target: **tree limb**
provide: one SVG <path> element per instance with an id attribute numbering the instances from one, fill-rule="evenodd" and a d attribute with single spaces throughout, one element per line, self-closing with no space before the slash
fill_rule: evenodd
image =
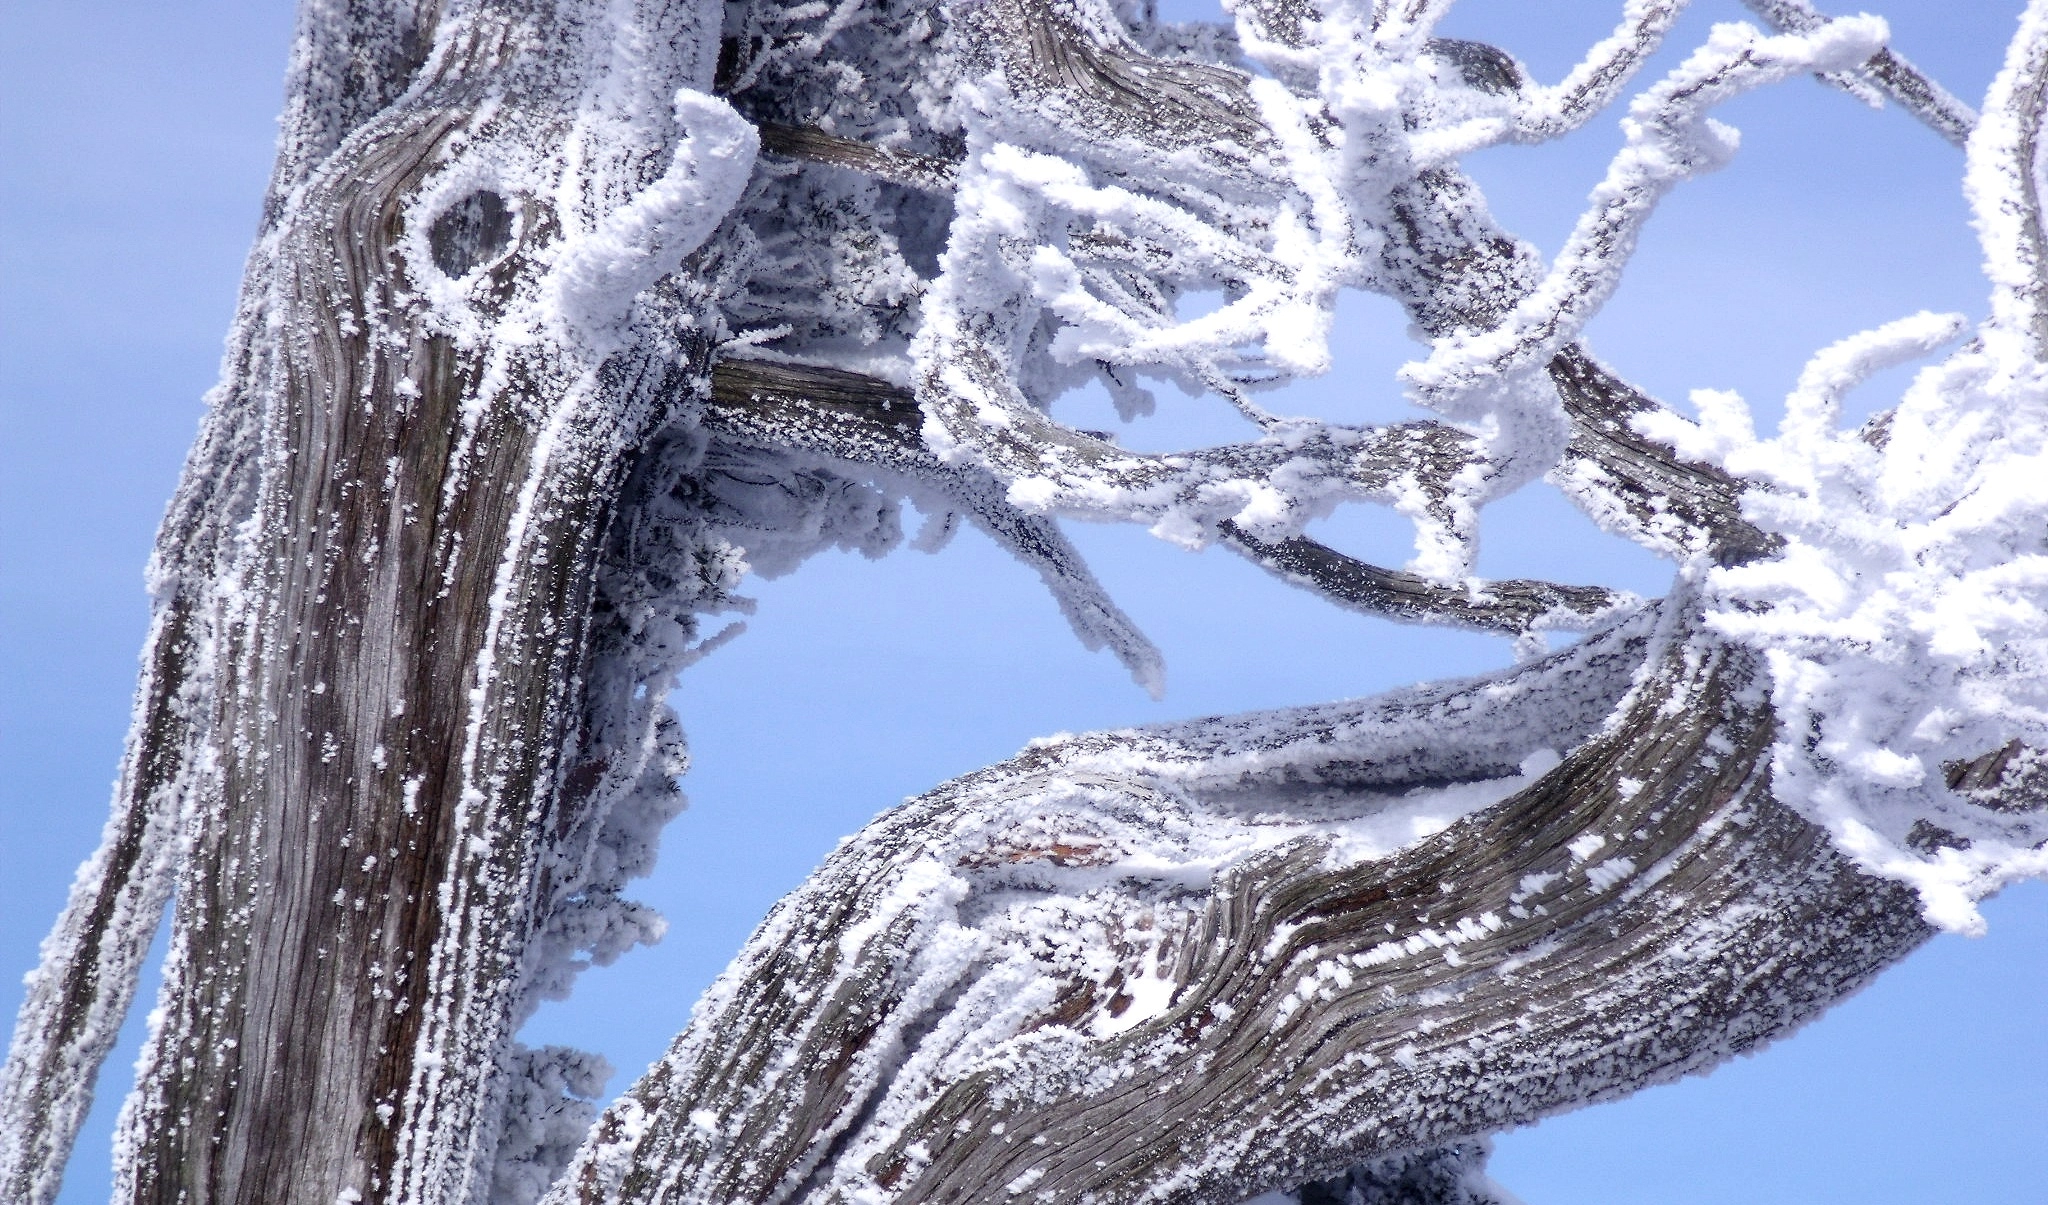
<path id="1" fill-rule="evenodd" d="M 1899 54 L 1887 47 L 1878 51 L 1854 71 L 1821 73 L 1820 79 L 1876 106 L 1887 96 L 1950 143 L 1963 147 L 1977 119 L 1976 112 Z M 1745 5 L 1779 31 L 1807 32 L 1831 20 L 1807 0 L 1744 0 Z"/>
<path id="2" fill-rule="evenodd" d="M 1326 730 L 1307 712 L 1096 736 L 1038 748 L 904 805 L 856 837 L 764 924 L 664 1060 L 609 1111 L 551 1202 L 965 1200 L 1011 1188 L 1107 1202 L 1228 1202 L 1328 1175 L 1351 1162 L 1496 1129 L 1703 1067 L 1791 1029 L 1928 936 L 1907 888 L 1856 872 L 1816 829 L 1773 804 L 1760 760 L 1771 738 L 1745 659 L 1680 631 L 1657 638 L 1649 672 L 1606 729 L 1571 727 L 1599 709 L 1591 660 L 1621 653 L 1610 636 L 1494 682 L 1393 696 L 1368 706 L 1335 746 L 1286 744 L 1282 734 Z M 1479 731 L 1579 746 L 1556 769 L 1418 843 L 1384 856 L 1338 834 L 1415 784 L 1499 779 L 1520 753 L 1465 745 Z M 1552 708 L 1540 731 L 1507 719 Z"/>
<path id="3" fill-rule="evenodd" d="M 1514 635 L 1551 628 L 1571 629 L 1587 626 L 1633 600 L 1602 587 L 1563 586 L 1536 580 L 1510 579 L 1449 586 L 1411 573 L 1383 569 L 1347 556 L 1307 537 L 1290 537 L 1271 542 L 1262 541 L 1227 521 L 1219 525 L 1220 540 L 1284 581 L 1310 589 L 1350 609 L 1412 622 L 1447 624 Z"/>
<path id="4" fill-rule="evenodd" d="M 875 466 L 931 482 L 953 497 L 987 476 L 945 463 L 928 451 L 920 434 L 922 417 L 912 392 L 870 377 L 821 367 L 726 359 L 715 364 L 704 421 L 722 435 L 760 446 L 794 447 L 842 462 Z M 1266 541 L 1227 520 L 1217 526 L 1221 543 L 1294 585 L 1314 590 L 1347 607 L 1406 621 L 1444 623 L 1512 634 L 1548 626 L 1575 627 L 1628 601 L 1599 587 L 1576 587 L 1521 580 L 1490 582 L 1469 588 L 1432 582 L 1420 576 L 1371 566 L 1301 535 Z M 1179 454 L 1192 462 L 1224 466 L 1242 475 L 1260 471 L 1276 454 L 1252 444 Z"/>

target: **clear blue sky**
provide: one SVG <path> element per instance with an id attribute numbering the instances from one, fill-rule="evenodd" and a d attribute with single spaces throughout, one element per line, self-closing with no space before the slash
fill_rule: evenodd
<path id="1" fill-rule="evenodd" d="M 291 14 L 286 2 L 15 0 L 0 47 L 0 625 L 0 1012 L 10 1019 L 37 943 L 98 834 L 123 735 L 146 613 L 139 572 L 216 364 L 268 165 Z M 1131 530 L 1077 531 L 1104 579 L 1167 653 L 1166 701 L 1150 703 L 1108 658 L 1079 650 L 1031 575 L 969 532 L 941 555 L 827 556 L 754 591 L 762 603 L 746 634 L 689 672 L 678 697 L 697 760 L 658 875 L 640 890 L 671 918 L 668 940 L 587 977 L 577 998 L 543 1012 L 527 1037 L 600 1048 L 629 1076 L 656 1055 L 756 919 L 833 845 L 883 806 L 1054 731 L 1333 698 L 1504 663 L 1504 643 L 1360 620 L 1283 590 L 1224 554 L 1184 555 Z M 1530 1204 L 2039 1205 L 2048 1190 L 2048 891 L 2029 885 L 1990 905 L 1987 939 L 1944 938 L 1793 1040 L 1703 1078 L 1558 1119 L 1503 1140 L 1495 1171 Z M 1924 307 L 1981 312 L 1983 290 L 1957 184 L 1961 155 L 1896 113 L 1871 113 L 1809 81 L 1796 81 L 1725 112 L 1745 132 L 1745 149 L 1724 173 L 1688 185 L 1660 211 L 1620 295 L 1591 331 L 1598 352 L 1663 397 L 1714 386 L 1762 400 L 1782 395 L 1807 353 L 1844 334 Z M 1533 495 L 1490 513 L 1484 569 L 1662 591 L 1663 567 L 1603 538 L 1554 500 Z M 1563 147 L 1492 152 L 1472 163 L 1507 226 L 1554 250 L 1616 140 L 1611 117 Z M 1899 47 L 1973 100 L 1993 72 L 2018 0 L 1886 4 Z M 1500 41 L 1549 79 L 1611 22 L 1620 0 L 1463 0 L 1446 32 Z M 1397 411 L 1391 370 L 1414 351 L 1389 305 L 1360 298 L 1342 313 L 1338 372 L 1286 405 L 1334 415 Z M 69 1179 L 66 1202 L 103 1200 L 110 1121 L 140 1035 L 132 1025 Z M 1129 437 L 1139 447 L 1215 437 L 1228 429 L 1218 408 L 1184 401 Z M 1399 530 L 1366 513 L 1330 523 L 1330 537 L 1398 562 Z M 1741 10 L 1731 0 L 1703 0 L 1672 42 L 1680 51 Z M 1108 425 L 1080 398 L 1068 414 L 1083 425 Z M 1860 395 L 1874 408 L 1897 375 Z"/>

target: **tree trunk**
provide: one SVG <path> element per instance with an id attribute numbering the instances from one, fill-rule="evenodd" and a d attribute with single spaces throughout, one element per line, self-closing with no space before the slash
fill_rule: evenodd
<path id="1" fill-rule="evenodd" d="M 635 916 L 614 899 L 619 878 L 648 859 L 628 847 L 670 811 L 680 753 L 661 697 L 682 643 L 636 638 L 653 613 L 634 587 L 620 514 L 629 479 L 673 474 L 691 450 L 659 434 L 702 387 L 711 351 L 687 275 L 644 296 L 606 294 L 601 255 L 643 257 L 637 273 L 672 271 L 728 207 L 751 159 L 751 131 L 707 98 L 678 123 L 677 88 L 708 88 L 717 12 L 650 6 L 611 29 L 596 7 L 564 3 L 476 7 L 438 28 L 439 13 L 355 6 L 339 31 L 312 7 L 267 229 L 249 267 L 234 374 L 220 389 L 160 542 L 149 674 L 101 874 L 76 897 L 28 1006 L 50 1020 L 10 1068 L 9 1119 L 29 1119 L 6 1167 L 11 1199 L 47 1201 L 166 892 L 170 843 L 186 841 L 164 999 L 124 1121 L 120 1197 L 140 1201 L 466 1200 L 489 1168 L 511 1032 L 568 955 L 630 943 Z M 719 568 L 660 601 L 686 639 L 691 610 L 718 602 Z M 563 143 L 586 151 L 569 171 L 547 172 Z"/>
<path id="2" fill-rule="evenodd" d="M 1306 220 L 1289 166 L 1336 153 L 1328 107 L 1283 130 L 1231 46 L 1209 40 L 1209 62 L 1139 47 L 1159 30 L 1091 0 L 777 8 L 623 0 L 307 5 L 264 232 L 249 265 L 233 358 L 158 544 L 155 623 L 114 815 L 35 976 L 0 1091 L 0 1193 L 47 1203 L 166 899 L 178 896 L 164 996 L 122 1126 L 120 1197 L 138 1203 L 520 1202 L 693 1202 L 1054 1200 L 1232 1202 L 1281 1188 L 1307 1202 L 1484 1201 L 1482 1134 L 1706 1066 L 1798 1026 L 1928 936 L 1910 889 L 1863 873 L 1772 793 L 1777 717 L 1755 654 L 1704 625 L 1697 576 L 1783 548 L 1741 505 L 1745 484 L 1642 433 L 1654 405 L 1575 342 L 1600 278 L 1522 325 L 1501 360 L 1558 398 L 1526 448 L 1500 457 L 1479 424 L 1289 425 L 1259 411 L 1226 369 L 1241 336 L 1173 370 L 1232 399 L 1264 430 L 1249 443 L 1154 457 L 1052 421 L 1049 398 L 1095 367 L 1049 356 L 1050 307 L 1088 286 L 1163 329 L 1183 287 L 1276 297 L 1311 273 L 1274 250 Z M 1130 520 L 1227 547 L 1343 606 L 1512 634 L 1575 624 L 1585 641 L 1493 679 L 1315 708 L 1065 739 L 941 787 L 876 821 L 770 916 L 669 1053 L 591 1128 L 584 1056 L 511 1041 L 536 1001 L 651 930 L 618 889 L 648 866 L 684 757 L 664 696 L 739 576 L 833 543 L 886 546 L 900 494 L 966 514 L 1039 571 L 1081 635 L 1157 686 L 1157 655 L 1094 583 L 1047 513 Z M 1559 483 L 1618 531 L 1693 561 L 1671 599 L 1642 608 L 1601 588 L 1457 580 L 1366 565 L 1307 539 L 1299 525 L 1340 500 L 1392 500 L 1446 548 L 1466 540 L 1488 490 L 1555 464 Z M 1417 162 L 1325 249 L 1451 350 L 1549 297 L 1535 253 L 1497 229 L 1454 164 Z M 1500 51 L 1425 37 L 1439 5 L 1371 6 L 1374 34 L 1466 100 L 1525 88 Z M 1645 1 L 1544 119 L 1563 128 L 1608 102 L 1679 7 Z M 1841 45 L 1793 39 L 1724 64 L 1715 95 L 1831 64 Z M 1584 256 L 1621 255 L 1669 175 L 1605 200 Z M 1099 214 L 1001 163 L 1038 145 L 1102 185 Z M 1704 118 L 1703 87 L 1664 96 L 1639 125 L 1681 147 Z M 1247 27 L 1301 51 L 1316 14 L 1295 3 L 1246 4 Z M 2039 794 L 2005 775 L 2011 749 L 1952 771 L 1975 790 Z M 889 381 L 834 360 L 875 344 L 896 356 Z M 810 357 L 737 358 L 784 337 Z M 1073 290 L 1041 296 L 1069 251 Z M 950 110 L 932 83 L 980 90 Z"/>

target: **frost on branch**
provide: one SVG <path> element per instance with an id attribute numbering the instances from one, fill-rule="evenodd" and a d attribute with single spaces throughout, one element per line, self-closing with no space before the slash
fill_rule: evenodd
<path id="1" fill-rule="evenodd" d="M 1054 1200 L 1231 1202 L 1334 1175 L 1348 1164 L 1446 1143 L 1682 1074 L 1774 1037 L 1925 938 L 1905 888 L 1862 874 L 1768 796 L 1769 718 L 1749 658 L 1691 633 L 1672 613 L 1638 618 L 1513 673 L 1342 704 L 1057 739 L 910 801 L 857 834 L 764 922 L 663 1060 L 609 1108 L 550 1201 L 553 1205 L 728 1200 L 955 1201 L 1003 1192 Z"/>
<path id="2" fill-rule="evenodd" d="M 159 609 L 115 813 L 31 984 L 0 1097 L 0 1193 L 47 1202 L 164 898 L 181 897 L 163 1001 L 123 1127 L 122 1191 L 141 1199 L 477 1201 L 1086 1199 L 1100 1201 L 1483 1199 L 1475 1138 L 1704 1067 L 1787 1032 L 1865 981 L 2005 879 L 2040 868 L 2040 513 L 2044 243 L 2034 181 L 2048 54 L 2033 14 L 1970 147 L 1994 318 L 1877 425 L 1840 431 L 1839 395 L 1876 364 L 1936 347 L 1951 326 L 1916 318 L 1820 356 L 1770 441 L 1725 397 L 1688 425 L 1604 365 L 1583 342 L 1660 197 L 1735 150 L 1708 110 L 1740 92 L 1806 73 L 1893 97 L 1948 134 L 1972 118 L 1882 45 L 1882 23 L 1754 0 L 1779 34 L 1728 25 L 1628 105 L 1624 145 L 1556 263 L 1501 229 L 1458 159 L 1482 147 L 1565 136 L 1621 100 L 1684 6 L 1639 0 L 1554 84 L 1491 45 L 1435 37 L 1448 0 L 1241 0 L 1229 26 L 1164 26 L 1126 0 L 836 0 L 308 5 L 277 172 L 227 367 L 152 568 Z M 687 755 L 665 697 L 682 670 L 737 632 L 743 575 L 787 573 L 820 548 L 891 549 L 906 500 L 933 517 L 928 546 L 970 521 L 1036 569 L 1077 632 L 1157 690 L 1160 658 L 1066 542 L 1060 518 L 1135 522 L 1190 548 L 1219 544 L 1345 607 L 1514 635 L 1578 629 L 1584 641 L 1500 675 L 1355 702 L 1056 739 L 877 819 L 768 919 L 665 1059 L 594 1125 L 561 1180 L 599 1070 L 591 1057 L 512 1041 L 534 1006 L 663 926 L 622 891 L 649 866 Z M 1600 588 L 1472 576 L 1485 505 L 1545 474 L 1605 526 L 1680 562 L 1672 597 L 1649 605 Z M 1273 389 L 1328 370 L 1331 309 L 1345 288 L 1392 297 L 1430 347 L 1406 378 L 1434 419 L 1359 427 L 1277 412 Z M 1210 395 L 1246 420 L 1241 441 L 1151 454 L 1059 421 L 1063 394 L 1092 381 L 1131 419 L 1162 404 L 1153 387 Z M 1305 524 L 1360 500 L 1391 506 L 1417 529 L 1407 567 L 1371 566 L 1307 537 Z"/>
<path id="3" fill-rule="evenodd" d="M 1933 353 L 1962 334 L 1960 317 L 1920 314 L 1845 340 L 1814 357 L 1790 396 L 1776 437 L 1760 438 L 1741 398 L 1719 393 L 1696 393 L 1697 423 L 1659 412 L 1638 417 L 1637 429 L 1751 483 L 1744 513 L 1782 542 L 1779 556 L 1713 571 L 1709 617 L 1715 630 L 1764 653 L 1782 733 L 1773 755 L 1780 793 L 1866 868 L 1913 883 L 1932 921 L 1952 928 L 1981 928 L 1973 901 L 2016 878 L 2048 872 L 2048 816 L 2038 810 L 2038 749 L 2048 744 L 2048 544 L 2048 499 L 2041 486 L 2048 465 L 2048 376 L 2043 366 L 2038 131 L 2046 34 L 2039 9 L 2028 16 L 1969 146 L 1969 183 L 1993 290 L 1991 318 L 1968 345 L 1918 375 L 1897 406 L 1856 430 L 1842 424 L 1842 397 L 1875 371 Z"/>
<path id="4" fill-rule="evenodd" d="M 1328 1174 L 1346 1161 L 1443 1143 L 1679 1073 L 1781 1033 L 1925 936 L 1902 887 L 1862 875 L 1798 815 L 1800 783 L 1782 759 L 1779 664 L 1726 627 L 1725 584 L 1791 561 L 1798 537 L 1756 502 L 1757 474 L 1679 427 L 1585 352 L 1579 332 L 1608 297 L 1658 199 L 1735 150 L 1707 109 L 1742 91 L 1811 72 L 1859 70 L 1882 48 L 1881 22 L 1813 22 L 1776 37 L 1729 25 L 1631 106 L 1626 145 L 1556 265 L 1501 234 L 1453 160 L 1481 144 L 1562 134 L 1615 94 L 1669 25 L 1676 6 L 1639 4 L 1560 86 L 1540 89 L 1505 55 L 1429 37 L 1438 6 L 1242 10 L 1236 40 L 1158 37 L 1090 4 L 1004 0 L 957 10 L 948 90 L 862 147 L 828 104 L 815 129 L 776 134 L 777 154 L 951 201 L 949 239 L 923 276 L 914 323 L 866 327 L 862 347 L 766 328 L 731 350 L 756 362 L 724 372 L 706 421 L 767 444 L 778 412 L 808 453 L 933 484 L 949 472 L 997 486 L 1015 510 L 1139 521 L 1190 545 L 1222 540 L 1335 597 L 1338 574 L 1298 541 L 1300 525 L 1343 500 L 1375 497 L 1416 517 L 1423 547 L 1405 584 L 1463 585 L 1478 507 L 1548 469 L 1612 527 L 1686 562 L 1630 685 L 1554 746 L 1563 764 L 1508 758 L 1482 779 L 1509 793 L 1403 845 L 1356 842 L 1318 825 L 1398 818 L 1433 797 L 1417 783 L 1394 803 L 1376 789 L 1405 762 L 1360 736 L 1358 780 L 1327 776 L 1320 755 L 1257 735 L 1316 723 L 1302 716 L 1215 721 L 1215 730 L 1098 734 L 953 783 L 876 822 L 770 918 L 665 1060 L 602 1120 L 555 1199 L 585 1202 L 792 1196 L 875 1201 L 946 1200 L 973 1193 L 1220 1201 Z M 1446 423 L 1354 430 L 1270 413 L 1260 390 L 1323 369 L 1330 299 L 1343 287 L 1377 289 L 1401 300 L 1436 345 L 1410 382 Z M 1153 406 L 1141 377 L 1221 395 L 1257 428 L 1246 444 L 1159 457 L 1132 453 L 1050 417 L 1059 393 L 1096 373 L 1131 414 Z M 1509 873 L 1479 832 L 1516 833 L 1558 864 L 1518 866 L 1500 905 L 1431 927 L 1303 936 L 1327 901 L 1402 900 L 1403 867 L 1425 860 L 1461 909 Z M 1578 982 L 1587 932 L 1636 933 L 1654 917 L 1687 952 L 1683 971 L 1642 945 L 1643 971 L 1602 999 L 1535 989 L 1544 1018 L 1494 1042 L 1475 1036 L 1487 992 Z M 1373 1024 L 1360 1019 L 1384 966 L 1440 956 L 1446 978 Z M 1426 996 L 1458 1019 L 1441 1047 L 1399 1042 Z M 1162 760 L 1150 740 L 1201 744 L 1208 769 Z M 1547 800 L 1618 809 L 1545 827 Z M 1127 1151 L 1132 1128 L 1186 1138 L 1171 1151 Z M 1319 1061 L 1291 1062 L 1283 1036 L 1298 1024 Z M 1963 767 L 2001 808 L 2011 779 Z M 1595 902 L 1568 917 L 1541 894 L 1554 889 Z M 1213 290 L 1221 307 L 1183 318 L 1180 299 Z M 1430 730 L 1452 762 L 1464 731 L 1450 723 Z M 1534 668 L 1530 687 L 1558 706 L 1569 695 Z M 916 442 L 898 412 L 908 388 L 922 414 Z M 1263 841 L 1308 841 L 1298 868 Z M 1231 70 L 1240 54 L 1268 68 L 1261 78 Z M 1193 784 L 1241 775 L 1220 797 Z"/>

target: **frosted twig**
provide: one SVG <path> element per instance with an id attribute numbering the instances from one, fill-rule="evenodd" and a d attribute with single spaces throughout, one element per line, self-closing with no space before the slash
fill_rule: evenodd
<path id="1" fill-rule="evenodd" d="M 1781 437 L 1808 444 L 1837 434 L 1843 396 L 1878 371 L 1924 356 L 1957 338 L 1967 325 L 1962 315 L 1922 312 L 1840 341 L 1814 355 L 1802 371 L 1793 392 L 1787 397 L 1785 415 L 1780 428 Z"/>
<path id="2" fill-rule="evenodd" d="M 921 441 L 913 396 L 887 383 L 836 370 L 729 360 L 716 365 L 704 418 L 720 435 L 757 446 L 793 448 L 833 461 L 880 468 L 922 483 L 961 503 L 993 537 L 1023 554 L 1065 543 L 1050 522 L 1007 505 L 992 478 L 936 459 Z M 1227 519 L 1217 525 L 1220 543 L 1287 581 L 1353 609 L 1405 619 L 1517 634 L 1536 628 L 1572 630 L 1606 617 L 1632 600 L 1608 590 L 1523 580 L 1448 584 L 1358 561 L 1302 536 L 1266 541 Z M 1088 577 L 1086 589 L 1054 586 L 1062 606 L 1089 648 L 1107 642 L 1146 685 L 1147 645 Z M 1026 557 L 1051 584 L 1073 578 L 1079 558 L 1069 552 Z M 1206 449 L 1190 455 L 1227 466 L 1261 455 L 1250 447 Z"/>
<path id="3" fill-rule="evenodd" d="M 1992 320 L 1983 331 L 1988 343 L 2018 340 L 2024 359 L 2048 359 L 2048 253 L 2038 181 L 2041 162 L 2039 142 L 2048 87 L 2048 3 L 2035 0 L 2024 14 L 2002 70 L 1993 81 L 1982 116 L 1968 144 L 1966 189 L 1971 199 L 1984 252 L 1984 270 L 1992 286 Z"/>
<path id="4" fill-rule="evenodd" d="M 1380 52 L 1394 58 L 1405 58 L 1423 45 L 1439 22 L 1446 16 L 1457 0 L 1356 0 L 1360 5 L 1369 4 L 1372 9 L 1371 26 L 1374 44 Z"/>
<path id="5" fill-rule="evenodd" d="M 1818 73 L 1822 80 L 1876 107 L 1887 96 L 1940 135 L 1958 146 L 1964 145 L 1978 117 L 1974 110 L 1889 47 L 1881 49 L 1855 68 Z M 1779 31 L 1801 33 L 1811 31 L 1831 20 L 1806 0 L 1743 0 L 1746 6 Z"/>
<path id="6" fill-rule="evenodd" d="M 1395 498 L 1412 486 L 1436 499 L 1450 495 L 1452 479 L 1470 465 L 1476 446 L 1469 436 L 1448 427 L 1424 423 L 1371 428 L 1315 423 L 1280 429 L 1260 441 L 1164 456 L 1138 454 L 1061 426 L 1026 404 L 992 354 L 979 346 L 957 347 L 925 373 L 918 390 L 927 415 L 926 440 L 944 456 L 976 462 L 1008 484 L 1012 501 L 1035 511 L 1153 523 L 1155 533 L 1193 546 L 1205 542 L 1212 524 L 1228 518 L 1263 536 L 1290 535 L 1327 505 L 1344 498 Z"/>
<path id="7" fill-rule="evenodd" d="M 884 382 L 836 370 L 727 360 L 716 365 L 704 418 L 721 435 L 738 443 L 878 469 L 943 497 L 997 542 L 1039 574 L 1085 648 L 1110 648 L 1140 686 L 1156 697 L 1163 691 L 1163 663 L 1157 649 L 1108 595 L 1052 519 L 1020 510 L 1005 500 L 1001 486 L 983 474 L 942 462 L 926 449 L 919 434 L 920 419 L 913 396 Z"/>
<path id="8" fill-rule="evenodd" d="M 1419 402 L 1460 416 L 1473 408 L 1468 398 L 1545 363 L 1572 339 L 1613 293 L 1642 228 L 1658 202 L 1681 180 L 1720 166 L 1734 152 L 1735 132 L 1706 118 L 1706 111 L 1725 100 L 1800 72 L 1861 60 L 1882 40 L 1883 26 L 1874 20 L 1836 21 L 1813 34 L 1764 37 L 1748 26 L 1718 26 L 1707 44 L 1631 105 L 1627 145 L 1618 154 L 1545 280 L 1489 331 L 1440 338 L 1428 360 L 1402 370 Z"/>
<path id="9" fill-rule="evenodd" d="M 1457 626 L 1517 635 L 1536 630 L 1581 630 L 1594 626 L 1638 601 L 1632 596 L 1598 587 L 1563 586 L 1537 580 L 1515 579 L 1447 584 L 1410 572 L 1388 570 L 1348 556 L 1311 539 L 1297 536 L 1270 542 L 1262 541 L 1227 522 L 1219 525 L 1220 542 L 1284 581 L 1313 591 L 1345 608 L 1412 622 Z"/>
<path id="10" fill-rule="evenodd" d="M 1646 59 L 1660 47 L 1667 32 L 1686 7 L 1688 0 L 1628 0 L 1619 24 L 1609 36 L 1591 47 L 1583 59 L 1556 85 L 1523 91 L 1513 114 L 1512 133 L 1517 142 L 1553 139 L 1578 128 L 1614 100 Z"/>

